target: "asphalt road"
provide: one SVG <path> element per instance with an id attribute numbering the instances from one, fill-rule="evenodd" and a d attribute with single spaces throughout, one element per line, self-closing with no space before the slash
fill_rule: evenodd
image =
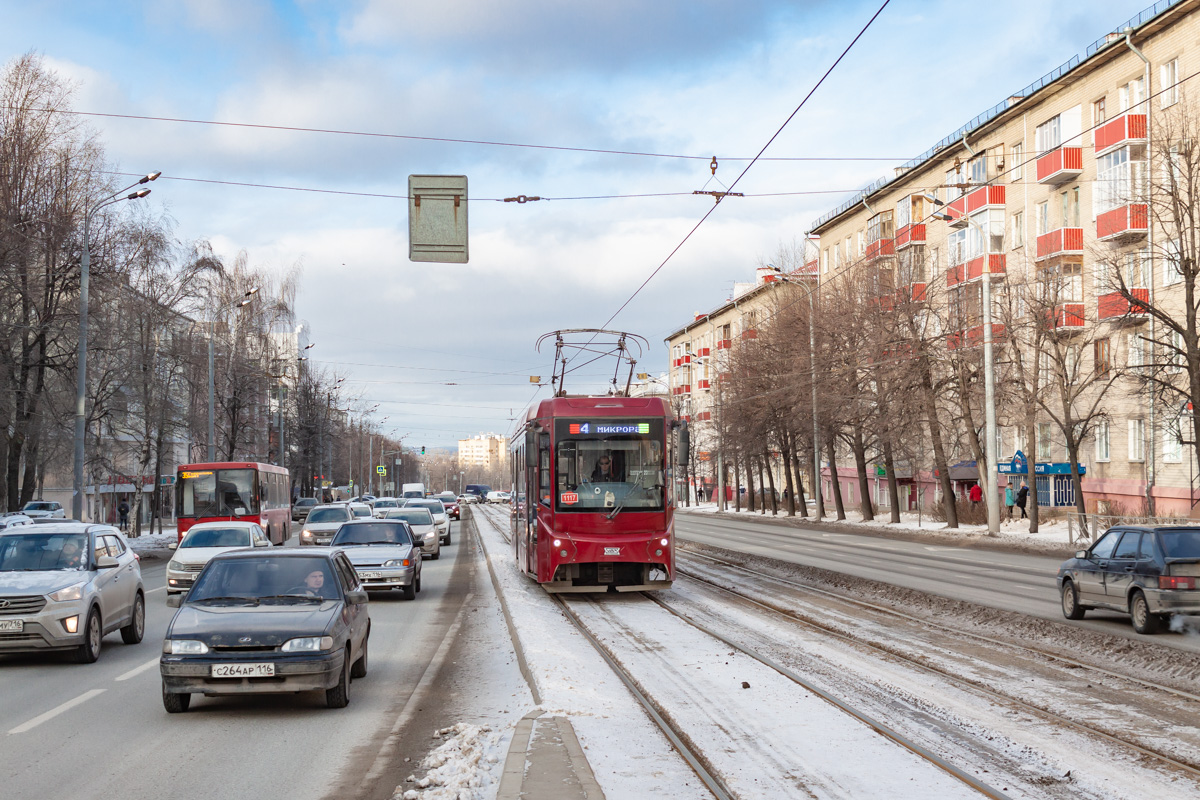
<path id="1" fill-rule="evenodd" d="M 1136 640 L 1147 640 L 1133 631 L 1127 615 L 1097 610 L 1089 611 L 1085 620 L 1073 622 L 1063 619 L 1055 579 L 1062 558 L 1028 554 L 1004 553 L 968 547 L 913 542 L 861 533 L 835 532 L 794 527 L 755 519 L 733 519 L 706 514 L 680 513 L 675 516 L 676 535 L 681 539 L 819 568 L 1000 609 L 1022 613 Z M 1200 637 L 1166 633 L 1153 637 L 1154 643 L 1200 653 Z"/>
<path id="2" fill-rule="evenodd" d="M 455 523 L 452 545 L 442 548 L 440 560 L 424 562 L 422 591 L 413 602 L 402 601 L 398 593 L 373 595 L 370 604 L 372 628 L 368 677 L 352 682 L 350 706 L 339 710 L 325 709 L 323 693 L 212 698 L 194 695 L 190 712 L 169 716 L 162 707 L 158 663 L 164 631 L 176 609 L 165 606 L 165 559 L 143 559 L 143 579 L 147 593 L 146 635 L 141 645 L 123 645 L 117 632 L 106 637 L 98 663 L 80 666 L 57 654 L 0 656 L 0 774 L 4 782 L 0 796 L 15 798 L 61 797 L 196 798 L 319 798 L 332 795 L 389 798 L 408 764 L 389 765 L 379 756 L 413 691 L 425 673 L 470 589 L 470 557 Z M 375 776 L 369 786 L 362 783 L 367 774 Z"/>

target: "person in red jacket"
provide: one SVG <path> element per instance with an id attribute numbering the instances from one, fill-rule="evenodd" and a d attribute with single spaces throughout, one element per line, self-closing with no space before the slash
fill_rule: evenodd
<path id="1" fill-rule="evenodd" d="M 982 489 L 979 483 L 977 481 L 970 489 L 968 495 L 969 499 L 973 506 L 975 506 L 982 501 L 983 495 Z"/>

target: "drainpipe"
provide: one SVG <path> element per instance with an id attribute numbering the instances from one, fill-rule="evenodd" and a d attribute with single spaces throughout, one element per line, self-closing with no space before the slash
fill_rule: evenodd
<path id="1" fill-rule="evenodd" d="M 1144 63 L 1144 78 L 1145 84 L 1144 99 L 1147 122 L 1147 192 L 1149 195 L 1149 184 L 1153 177 L 1152 158 L 1153 146 L 1151 88 L 1151 61 L 1131 42 L 1131 29 L 1126 28 L 1124 41 L 1128 49 L 1140 58 Z M 1155 510 L 1152 493 L 1156 478 L 1155 462 L 1156 458 L 1156 444 L 1155 427 L 1156 413 L 1154 392 L 1152 388 L 1148 392 L 1148 411 L 1149 419 L 1146 461 L 1146 499 L 1148 514 L 1153 515 Z M 1149 210 L 1149 196 L 1147 196 L 1148 215 L 1149 277 L 1147 285 L 1148 300 L 1152 307 L 1155 300 L 1155 226 Z M 1149 321 L 1150 329 L 1149 356 L 1151 364 L 1155 363 L 1156 319 L 1152 313 Z"/>
<path id="2" fill-rule="evenodd" d="M 961 143 L 968 152 L 971 157 L 977 156 L 977 152 L 972 148 L 968 142 L 967 138 L 967 134 L 968 133 L 964 132 L 961 139 Z"/>

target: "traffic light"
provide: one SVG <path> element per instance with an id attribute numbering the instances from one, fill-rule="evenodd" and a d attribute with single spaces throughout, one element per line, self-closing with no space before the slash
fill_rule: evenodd
<path id="1" fill-rule="evenodd" d="M 423 446 L 421 448 L 421 454 L 423 457 L 426 453 L 426 448 L 427 447 Z"/>

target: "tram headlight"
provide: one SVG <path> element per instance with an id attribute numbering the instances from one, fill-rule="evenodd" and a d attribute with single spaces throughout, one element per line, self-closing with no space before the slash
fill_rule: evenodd
<path id="1" fill-rule="evenodd" d="M 560 551 L 560 555 L 563 557 L 567 557 L 568 555 L 568 551 L 564 549 Z"/>
<path id="2" fill-rule="evenodd" d="M 665 547 L 669 544 L 669 540 L 666 538 L 664 538 L 660 540 L 660 544 Z"/>
<path id="3" fill-rule="evenodd" d="M 553 546 L 557 548 L 561 547 L 562 543 L 560 539 L 556 539 L 554 540 L 553 541 Z"/>

